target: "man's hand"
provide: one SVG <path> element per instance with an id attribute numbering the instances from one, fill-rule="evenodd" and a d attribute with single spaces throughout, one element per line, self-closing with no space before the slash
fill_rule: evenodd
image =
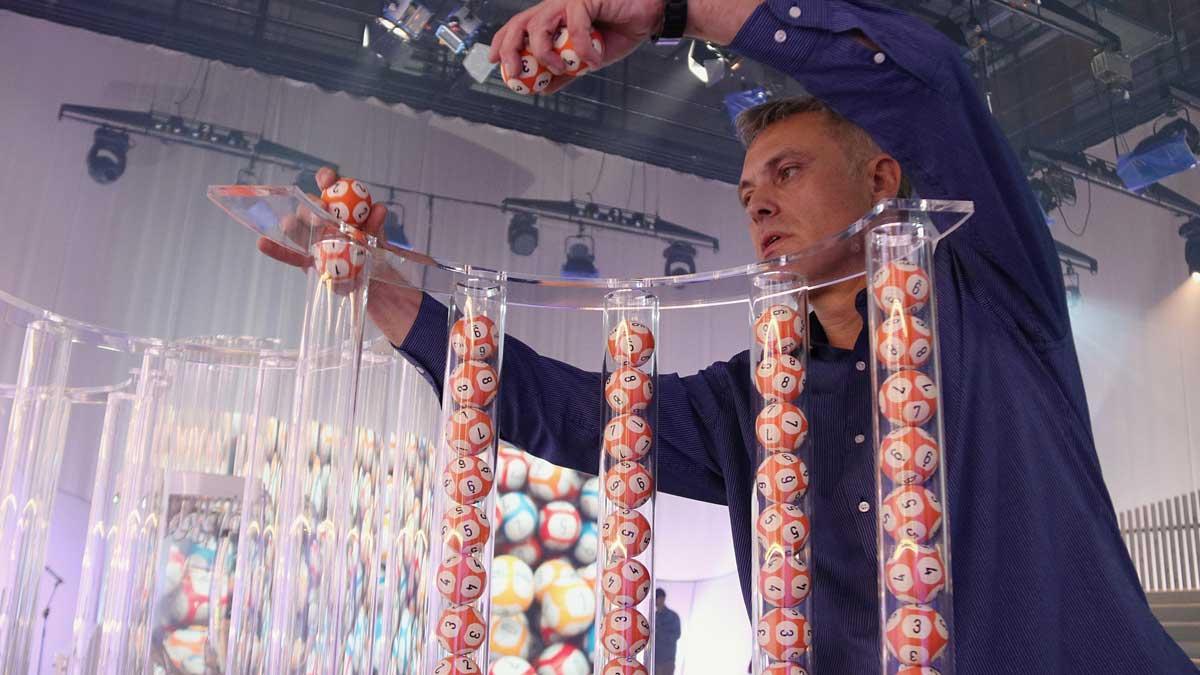
<path id="1" fill-rule="evenodd" d="M 368 292 L 368 313 L 373 321 L 393 344 L 400 345 L 409 333 L 420 307 L 422 295 L 417 289 L 396 285 L 403 279 L 391 279 L 392 284 L 373 279 Z M 257 244 L 259 250 L 270 257 L 301 269 L 309 267 L 313 263 L 311 255 L 294 250 L 265 237 L 260 237 Z M 304 213 L 283 218 L 280 224 L 285 234 L 298 243 L 306 246 L 309 240 L 311 224 L 304 221 Z M 387 215 L 387 207 L 377 202 L 372 207 L 364 224 L 361 229 L 383 241 L 383 225 Z M 332 169 L 325 167 L 316 172 L 316 183 L 322 191 L 337 181 L 338 176 Z M 401 252 L 408 257 L 418 257 L 416 253 Z"/>

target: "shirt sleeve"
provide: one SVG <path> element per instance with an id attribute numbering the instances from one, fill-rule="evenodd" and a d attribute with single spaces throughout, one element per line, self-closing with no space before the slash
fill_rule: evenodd
<path id="1" fill-rule="evenodd" d="M 1014 153 L 981 99 L 956 47 L 928 25 L 903 13 L 862 0 L 769 0 L 754 11 L 730 46 L 733 50 L 789 74 L 833 109 L 867 131 L 901 166 L 922 198 L 973 200 L 975 215 L 944 241 L 969 279 L 966 286 L 1036 343 L 1054 342 L 1069 334 L 1069 322 L 1057 256 L 1042 214 Z M 855 38 L 863 34 L 881 48 L 875 52 Z"/>
<path id="2" fill-rule="evenodd" d="M 499 436 L 549 462 L 591 474 L 598 473 L 604 404 L 601 375 L 541 355 L 522 342 L 506 334 L 499 397 Z M 660 373 L 658 385 L 657 474 L 659 489 L 679 496 L 724 505 L 726 496 L 720 458 L 732 449 L 730 443 L 742 443 L 736 416 L 721 406 L 719 388 L 738 371 L 734 363 L 720 362 L 693 376 Z M 448 340 L 448 309 L 426 293 L 411 331 L 398 349 L 438 391 L 442 392 Z"/>

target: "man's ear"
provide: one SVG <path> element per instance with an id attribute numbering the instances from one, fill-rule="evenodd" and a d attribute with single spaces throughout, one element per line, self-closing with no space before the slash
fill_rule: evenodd
<path id="1" fill-rule="evenodd" d="M 873 202 L 877 204 L 880 200 L 896 198 L 900 189 L 902 180 L 902 172 L 898 161 L 889 155 L 881 154 L 869 160 L 867 167 L 867 173 L 871 180 Z"/>

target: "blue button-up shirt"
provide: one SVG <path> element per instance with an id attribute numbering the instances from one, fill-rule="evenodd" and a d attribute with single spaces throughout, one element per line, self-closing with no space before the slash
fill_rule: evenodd
<path id="1" fill-rule="evenodd" d="M 935 259 L 954 586 L 954 635 L 959 674 L 1020 673 L 1156 675 L 1197 671 L 1152 615 L 1124 546 L 1098 463 L 1054 245 L 1022 171 L 953 46 L 920 21 L 870 3 L 833 0 L 771 0 L 755 10 L 730 47 L 793 76 L 813 94 L 870 133 L 899 162 L 922 197 L 974 200 L 975 217 L 939 245 Z M 813 446 L 815 672 L 854 675 L 878 672 L 879 642 L 871 392 L 866 330 L 851 351 L 831 348 L 816 322 L 808 383 Z M 756 398 L 747 351 L 690 376 L 659 375 L 658 487 L 673 494 L 728 505 L 743 596 L 750 598 Z M 601 436 L 601 376 L 539 355 L 518 340 L 508 338 L 502 375 L 500 434 L 549 461 L 594 473 Z M 427 296 L 402 350 L 441 385 L 447 339 L 446 309 Z M 854 37 L 859 33 L 880 47 L 873 52 Z M 865 293 L 857 302 L 865 317 Z"/>

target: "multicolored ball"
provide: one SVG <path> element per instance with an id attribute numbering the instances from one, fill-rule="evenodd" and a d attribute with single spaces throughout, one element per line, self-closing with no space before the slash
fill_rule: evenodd
<path id="1" fill-rule="evenodd" d="M 756 636 L 759 647 L 773 659 L 780 661 L 797 661 L 806 654 L 811 644 L 812 634 L 812 626 L 803 613 L 798 610 L 790 608 L 776 608 L 764 614 L 757 625 Z"/>
<path id="2" fill-rule="evenodd" d="M 890 616 L 885 625 L 885 633 L 887 648 L 894 658 L 903 665 L 928 666 L 939 658 L 949 642 L 949 629 L 943 617 L 933 608 L 922 605 L 903 605 Z"/>
<path id="3" fill-rule="evenodd" d="M 926 544 L 938 533 L 942 520 L 943 508 L 941 502 L 933 492 L 920 485 L 907 485 L 896 488 L 884 498 L 880 511 L 880 523 L 885 532 L 895 540 L 910 540 L 918 544 Z"/>
<path id="4" fill-rule="evenodd" d="M 655 339 L 649 327 L 639 321 L 623 319 L 610 331 L 607 341 L 608 352 L 615 363 L 619 366 L 627 366 L 640 367 L 649 361 L 654 352 L 655 346 Z"/>

